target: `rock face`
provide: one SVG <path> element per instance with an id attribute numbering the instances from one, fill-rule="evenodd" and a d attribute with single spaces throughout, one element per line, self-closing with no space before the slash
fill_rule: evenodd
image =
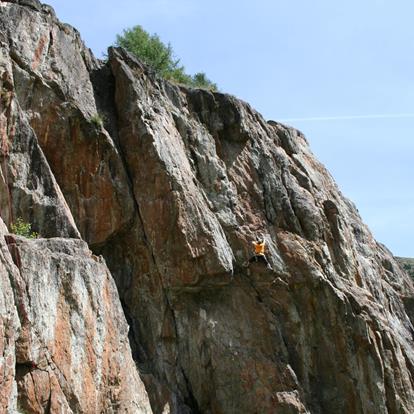
<path id="1" fill-rule="evenodd" d="M 58 184 L 38 138 L 48 141 L 49 130 L 52 146 L 58 143 L 53 134 L 60 133 L 63 140 L 84 140 L 82 129 L 82 112 L 72 123 L 70 114 L 73 109 L 67 101 L 78 99 L 85 113 L 93 112 L 94 99 L 87 69 L 85 79 L 72 77 L 74 69 L 87 59 L 87 53 L 75 30 L 58 22 L 50 8 L 33 2 L 0 2 L 0 38 L 1 44 L 0 67 L 0 135 L 1 139 L 0 216 L 9 225 L 20 216 L 44 237 L 66 237 L 27 241 L 9 234 L 2 220 L 0 236 L 1 314 L 0 366 L 1 372 L 0 411 L 6 413 L 86 413 L 151 412 L 147 395 L 133 360 L 128 340 L 128 328 L 113 279 L 103 259 L 93 256 L 80 236 L 79 227 L 84 234 L 87 229 L 98 238 L 110 231 L 112 218 L 98 225 L 99 231 L 89 222 L 75 222 L 71 210 L 85 214 L 92 221 L 95 211 L 103 208 L 93 203 L 93 188 L 87 189 L 77 182 L 65 190 L 86 198 L 75 206 L 68 205 L 71 199 L 63 194 L 64 183 Z M 92 136 L 84 148 L 89 158 L 76 160 L 91 170 L 79 174 L 90 174 L 95 166 L 105 162 L 105 156 L 87 164 L 99 152 L 92 138 L 101 133 L 95 128 L 91 128 Z M 62 174 L 75 160 L 68 149 L 55 147 Z M 50 67 L 41 65 L 45 54 L 54 55 Z M 111 159 L 101 171 L 112 168 Z M 74 55 L 68 67 L 66 55 Z M 90 56 L 90 68 L 95 64 Z M 105 190 L 102 184 L 99 195 Z M 104 149 L 106 142 L 98 145 Z M 112 189 L 108 197 L 112 200 Z"/>
<path id="2" fill-rule="evenodd" d="M 3 239 L 0 242 L 0 344 L 0 411 L 4 413 L 15 412 L 17 399 L 17 385 L 15 379 L 16 353 L 16 342 L 19 336 L 20 326 L 17 310 L 15 304 L 10 275 L 17 276 L 17 272 Z M 6 229 L 2 221 L 0 219 L 0 234 L 4 236 Z"/>
<path id="3" fill-rule="evenodd" d="M 16 398 L 28 412 L 58 412 L 65 409 L 75 412 L 143 412 L 150 411 L 125 338 L 127 330 L 111 278 L 115 280 L 128 323 L 130 347 L 155 413 L 410 413 L 414 412 L 414 286 L 385 247 L 377 243 L 361 220 L 355 207 L 341 194 L 327 171 L 313 156 L 302 133 L 274 121 L 267 122 L 247 104 L 228 95 L 176 86 L 157 78 L 149 69 L 123 50 L 110 48 L 108 62 L 97 61 L 82 43 L 76 30 L 57 21 L 52 10 L 35 0 L 0 2 L 1 83 L 0 132 L 1 140 L 0 215 L 8 226 L 20 215 L 44 237 L 61 237 L 31 241 L 6 236 L 15 264 L 3 245 L 0 307 L 2 311 L 3 357 L 0 361 L 4 383 L 0 392 L 2 407 L 11 407 Z M 244 266 L 251 255 L 251 242 L 258 232 L 266 239 L 272 272 L 259 262 Z M 107 262 L 93 257 L 82 240 Z"/>
<path id="4" fill-rule="evenodd" d="M 13 236 L 5 236 L 17 270 L 12 280 L 15 301 L 20 319 L 21 329 L 16 345 L 16 380 L 19 394 L 18 405 L 26 412 L 84 412 L 88 413 L 151 412 L 146 407 L 146 394 L 132 360 L 127 339 L 128 329 L 113 281 L 103 261 L 92 255 L 83 241 L 70 239 L 42 239 L 29 241 Z"/>

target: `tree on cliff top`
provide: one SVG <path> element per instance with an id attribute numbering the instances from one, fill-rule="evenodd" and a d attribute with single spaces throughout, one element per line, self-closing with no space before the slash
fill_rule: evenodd
<path id="1" fill-rule="evenodd" d="M 197 87 L 217 91 L 217 85 L 209 80 L 204 72 L 199 72 L 192 76 L 186 73 L 184 67 L 180 64 L 180 60 L 175 58 L 173 50 L 169 42 L 167 45 L 162 42 L 157 34 L 150 34 L 144 30 L 141 26 L 137 25 L 129 29 L 125 29 L 122 35 L 117 35 L 116 40 L 116 45 L 124 48 L 136 56 L 152 68 L 163 77 L 169 80 L 192 87 Z"/>

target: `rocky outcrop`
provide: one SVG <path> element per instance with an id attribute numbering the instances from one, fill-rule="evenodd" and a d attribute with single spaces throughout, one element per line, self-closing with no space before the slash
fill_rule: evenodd
<path id="1" fill-rule="evenodd" d="M 16 98 L 16 89 L 19 83 L 14 80 L 12 52 L 4 42 L 5 33 L 1 30 L 0 35 L 1 46 L 0 55 L 0 140 L 1 144 L 0 163 L 1 168 L 0 177 L 0 188 L 1 192 L 0 209 L 1 215 L 8 226 L 16 217 L 23 217 L 45 236 L 55 236 L 80 237 L 71 213 L 50 169 L 45 157 L 39 146 L 37 138 L 28 122 L 28 116 L 23 112 L 19 102 Z M 2 1 L 0 5 L 3 19 L 5 6 Z"/>
<path id="2" fill-rule="evenodd" d="M 128 222 L 133 206 L 124 195 L 128 190 L 127 181 L 111 137 L 96 122 L 98 112 L 96 106 L 91 76 L 99 65 L 90 52 L 83 44 L 77 31 L 69 25 L 60 23 L 56 18 L 52 9 L 33 0 L 30 7 L 20 2 L 1 2 L 1 24 L 3 58 L 1 63 L 3 84 L 2 88 L 9 92 L 11 103 L 4 106 L 4 113 L 10 108 L 24 111 L 24 115 L 5 114 L 9 123 L 29 121 L 37 138 L 31 146 L 42 146 L 40 157 L 47 158 L 47 162 L 36 160 L 36 167 L 44 169 L 36 172 L 36 178 L 45 180 L 51 165 L 59 186 L 47 183 L 36 186 L 47 192 L 51 186 L 65 193 L 64 201 L 54 194 L 45 194 L 45 208 L 50 209 L 51 204 L 62 205 L 58 207 L 60 211 L 52 211 L 45 213 L 50 218 L 66 216 L 72 227 L 68 230 L 60 228 L 59 224 L 52 226 L 60 231 L 56 235 L 46 227 L 52 227 L 49 222 L 38 222 L 42 214 L 38 212 L 26 217 L 42 235 L 76 236 L 72 215 L 77 217 L 76 226 L 89 243 L 99 243 Z M 14 139 L 12 132 L 4 137 L 3 144 L 11 165 L 14 152 L 13 145 L 19 145 L 16 151 L 28 153 L 20 148 L 32 133 L 19 126 L 5 124 L 5 128 L 12 131 L 21 131 L 22 139 Z M 11 198 L 19 215 L 35 209 L 40 195 L 22 205 L 18 195 L 12 194 Z M 23 188 L 30 188 L 35 179 L 29 176 L 23 184 Z M 22 181 L 21 177 L 13 177 L 13 183 Z"/>
<path id="3" fill-rule="evenodd" d="M 413 373 L 412 325 L 406 299 L 414 294 L 411 283 L 386 250 L 375 242 L 351 203 L 341 195 L 326 170 L 312 156 L 303 135 L 274 122 L 267 123 L 249 106 L 226 95 L 178 88 L 151 78 L 144 67 L 122 51 L 110 50 L 109 59 L 115 79 L 115 103 L 118 110 L 119 142 L 132 183 L 143 231 L 153 260 L 148 260 L 147 268 L 154 277 L 160 278 L 166 296 L 161 303 L 165 309 L 151 329 L 159 332 L 158 340 L 143 345 L 151 361 L 156 361 L 152 369 L 192 412 L 380 412 L 410 412 L 413 408 L 411 377 Z M 262 232 L 269 245 L 269 255 L 274 271 L 270 273 L 260 265 L 252 265 L 247 272 L 242 265 L 249 257 L 249 243 L 257 232 Z M 135 296 L 137 279 L 142 290 L 142 268 L 136 266 L 137 272 L 128 293 L 122 294 L 131 315 L 142 315 L 150 300 L 157 301 L 161 294 L 145 296 L 145 308 Z M 111 264 L 119 261 L 120 253 L 103 250 Z M 144 332 L 143 324 L 132 316 L 134 332 Z M 118 279 L 124 280 L 123 272 L 112 265 Z"/>
<path id="4" fill-rule="evenodd" d="M 1 412 L 49 413 L 86 413 L 151 412 L 144 387 L 139 377 L 132 358 L 127 338 L 128 330 L 113 280 L 103 260 L 91 254 L 84 241 L 58 238 L 30 240 L 6 233 L 4 227 L 0 233 L 2 296 L 2 371 Z"/>
<path id="5" fill-rule="evenodd" d="M 16 353 L 16 342 L 19 336 L 20 326 L 17 310 L 15 305 L 13 292 L 10 280 L 10 276 L 17 276 L 17 272 L 4 241 L 2 239 L 0 242 L 0 336 L 0 411 L 4 413 L 12 413 L 16 411 L 17 393 L 17 385 L 15 379 Z M 7 230 L 0 218 L 0 234 L 3 236 Z"/>
<path id="6" fill-rule="evenodd" d="M 122 49 L 110 49 L 107 62 L 97 61 L 82 43 L 76 30 L 59 22 L 51 9 L 35 1 L 0 2 L 2 105 L 1 109 L 2 169 L 0 189 L 1 217 L 9 224 L 20 215 L 43 236 L 73 239 L 9 240 L 9 248 L 19 251 L 21 271 L 6 258 L 1 263 L 14 269 L 13 279 L 33 293 L 14 296 L 21 328 L 7 290 L 7 277 L 1 307 L 12 312 L 2 326 L 8 327 L 9 385 L 1 395 L 5 402 L 17 398 L 30 410 L 47 411 L 51 389 L 56 406 L 67 404 L 73 412 L 110 412 L 110 401 L 119 406 L 113 412 L 145 410 L 145 397 L 124 339 L 127 331 L 105 263 L 89 254 L 83 238 L 97 256 L 103 256 L 115 280 L 128 323 L 131 350 L 155 413 L 414 413 L 413 381 L 414 371 L 414 286 L 386 249 L 375 241 L 354 206 L 341 194 L 327 171 L 313 156 L 302 133 L 274 121 L 267 122 L 247 104 L 228 95 L 176 86 L 156 77 L 148 68 Z M 258 232 L 266 239 L 272 272 L 260 263 L 244 266 L 251 255 L 251 241 Z M 48 285 L 50 302 L 42 301 L 40 286 Z M 24 303 L 30 328 L 18 307 Z M 34 336 L 43 354 L 27 339 Z M 17 372 L 13 372 L 13 355 L 17 355 Z M 31 363 L 46 370 L 33 373 Z M 73 333 L 81 326 L 83 335 Z"/>
<path id="7" fill-rule="evenodd" d="M 98 238 L 111 227 L 110 219 L 98 224 L 99 230 L 87 220 L 75 224 L 71 209 L 92 219 L 94 213 L 88 206 L 92 205 L 93 189 L 82 187 L 81 179 L 69 189 L 63 183 L 58 183 L 42 148 L 39 137 L 47 141 L 50 130 L 52 145 L 60 144 L 53 134 L 62 134 L 63 140 L 78 139 L 84 142 L 82 121 L 92 132 L 91 140 L 83 146 L 89 160 L 83 159 L 62 147 L 55 147 L 62 177 L 76 157 L 89 171 L 78 174 L 90 174 L 91 170 L 104 162 L 105 157 L 90 162 L 104 145 L 91 142 L 101 133 L 87 121 L 94 100 L 88 70 L 84 69 L 86 76 L 71 77 L 75 68 L 85 68 L 87 55 L 76 30 L 58 23 L 51 8 L 33 2 L 0 2 L 0 40 L 1 44 L 0 65 L 0 136 L 1 140 L 0 217 L 9 225 L 20 216 L 44 237 L 66 237 L 27 241 L 9 234 L 3 223 L 0 234 L 1 315 L 0 366 L 1 372 L 0 411 L 6 413 L 25 412 L 36 413 L 65 412 L 88 413 L 151 412 L 146 392 L 138 374 L 127 339 L 128 329 L 113 280 L 103 260 L 92 255 L 80 237 L 78 227 L 86 234 L 88 230 Z M 60 188 L 77 193 L 77 206 L 70 205 L 71 199 Z M 42 66 L 43 57 L 53 53 L 53 61 Z M 76 99 L 81 103 L 75 110 L 68 102 Z M 78 54 L 82 47 L 86 54 L 82 57 Z M 76 112 L 81 105 L 86 114 Z M 94 205 L 95 211 L 102 210 L 102 206 Z M 109 159 L 105 168 L 113 168 Z M 69 62 L 66 54 L 76 57 Z M 113 190 L 106 190 L 111 200 Z M 94 59 L 90 57 L 90 69 L 94 64 Z M 76 120 L 71 111 L 77 114 Z"/>

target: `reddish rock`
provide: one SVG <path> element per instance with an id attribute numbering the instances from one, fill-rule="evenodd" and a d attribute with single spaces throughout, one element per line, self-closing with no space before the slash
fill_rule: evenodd
<path id="1" fill-rule="evenodd" d="M 4 413 L 15 412 L 16 408 L 17 392 L 17 385 L 15 380 L 16 374 L 15 370 L 16 360 L 16 349 L 15 344 L 19 334 L 20 326 L 17 311 L 15 306 L 11 282 L 13 275 L 17 275 L 16 271 L 6 245 L 3 241 L 0 241 L 0 412 Z M 2 220 L 0 218 L 0 234 L 3 234 L 6 229 Z"/>
<path id="2" fill-rule="evenodd" d="M 166 385 L 172 392 L 173 412 L 312 412 L 387 413 L 411 412 L 414 402 L 410 391 L 413 359 L 413 329 L 408 311 L 401 297 L 413 297 L 413 285 L 386 249 L 376 243 L 351 203 L 342 196 L 326 170 L 313 156 L 303 135 L 278 123 L 266 121 L 246 104 L 224 94 L 175 87 L 152 77 L 144 66 L 120 50 L 110 50 L 110 61 L 116 83 L 115 101 L 119 115 L 119 140 L 133 187 L 144 237 L 120 236 L 115 242 L 135 250 L 140 262 L 131 260 L 128 290 L 122 291 L 126 278 L 116 262 L 126 262 L 124 253 L 109 246 L 102 250 L 117 278 L 138 339 L 145 350 L 143 366 L 151 360 L 153 378 L 161 391 Z M 259 264 L 252 264 L 247 270 L 242 266 L 251 255 L 250 243 L 257 232 L 263 233 L 268 245 L 268 256 L 275 271 L 268 271 Z M 156 290 L 153 295 L 139 295 L 154 279 L 160 280 L 165 296 Z M 142 273 L 142 262 L 146 262 L 151 278 Z M 147 321 L 137 320 L 133 315 L 148 314 Z M 143 338 L 148 330 L 159 337 Z M 390 360 L 384 341 L 395 356 Z M 229 264 L 233 268 L 234 278 L 229 274 Z M 147 247 L 152 254 L 141 253 Z M 161 392 L 152 396 L 158 400 Z"/>
<path id="3" fill-rule="evenodd" d="M 301 132 L 264 118 L 244 102 L 225 94 L 176 86 L 156 77 L 147 67 L 121 49 L 110 49 L 107 64 L 95 60 L 72 27 L 59 23 L 51 10 L 34 0 L 0 2 L 2 51 L 0 70 L 3 91 L 0 124 L 2 172 L 0 179 L 0 215 L 9 224 L 17 214 L 31 221 L 43 236 L 83 237 L 97 254 L 103 255 L 116 282 L 129 325 L 132 351 L 155 413 L 320 413 L 409 414 L 414 412 L 413 282 L 401 269 L 389 251 L 374 240 L 352 203 L 341 194 L 328 172 L 315 158 Z M 127 329 L 110 274 L 103 263 L 91 256 L 83 241 L 57 239 L 30 241 L 7 239 L 16 265 L 12 281 L 21 327 L 3 320 L 0 328 L 20 338 L 9 346 L 9 362 L 17 361 L 17 372 L 7 371 L 8 385 L 1 393 L 2 404 L 16 400 L 16 380 L 21 404 L 32 412 L 67 410 L 78 412 L 135 412 L 134 397 L 144 413 L 149 408 L 126 342 Z M 252 255 L 251 242 L 258 232 L 263 234 L 272 271 L 260 263 L 245 264 Z M 106 116 L 102 123 L 95 115 L 99 112 Z M 10 267 L 10 256 L 0 262 Z"/>
<path id="4" fill-rule="evenodd" d="M 99 63 L 84 45 L 75 29 L 58 21 L 50 8 L 39 6 L 34 9 L 21 2 L 1 2 L 1 8 L 4 36 L 10 38 L 9 46 L 5 50 L 4 65 L 8 64 L 8 75 L 11 80 L 12 91 L 36 135 L 36 145 L 40 145 L 49 165 L 53 172 L 59 187 L 65 194 L 65 201 L 76 218 L 77 226 L 82 236 L 91 244 L 99 244 L 121 228 L 128 225 L 133 211 L 133 200 L 129 193 L 128 180 L 118 152 L 112 139 L 100 124 L 106 118 L 106 113 L 96 106 L 94 95 L 98 93 L 92 83 L 93 73 L 99 69 Z M 58 235 L 46 233 L 41 225 L 37 230 L 46 236 Z M 32 133 L 25 127 L 24 135 Z M 21 207 L 20 200 L 14 203 Z M 0 137 L 2 128 L 0 119 Z M 8 140 L 13 141 L 9 134 Z"/>
<path id="5" fill-rule="evenodd" d="M 13 241 L 9 238 L 8 248 L 12 254 L 15 265 L 10 265 L 11 259 L 2 259 L 12 267 L 13 273 L 9 274 L 13 287 L 14 303 L 22 327 L 17 337 L 6 336 L 15 352 L 16 372 L 9 376 L 10 388 L 15 377 L 18 389 L 17 406 L 27 412 L 40 413 L 53 412 L 108 413 L 126 412 L 151 413 L 145 390 L 132 359 L 127 337 L 128 327 L 124 318 L 114 283 L 103 260 L 92 255 L 83 241 L 71 239 L 47 239 L 29 240 L 16 236 Z M 16 393 L 13 394 L 13 404 L 16 404 Z M 14 362 L 12 353 L 9 362 Z"/>

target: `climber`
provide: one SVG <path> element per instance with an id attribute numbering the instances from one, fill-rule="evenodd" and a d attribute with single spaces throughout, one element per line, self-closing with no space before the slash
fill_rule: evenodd
<path id="1" fill-rule="evenodd" d="M 257 235 L 256 237 L 256 241 L 251 242 L 254 246 L 255 254 L 249 259 L 249 263 L 255 262 L 259 262 L 260 261 L 266 264 L 266 265 L 269 270 L 273 270 L 265 254 L 265 246 L 266 244 L 264 239 L 262 235 Z"/>

